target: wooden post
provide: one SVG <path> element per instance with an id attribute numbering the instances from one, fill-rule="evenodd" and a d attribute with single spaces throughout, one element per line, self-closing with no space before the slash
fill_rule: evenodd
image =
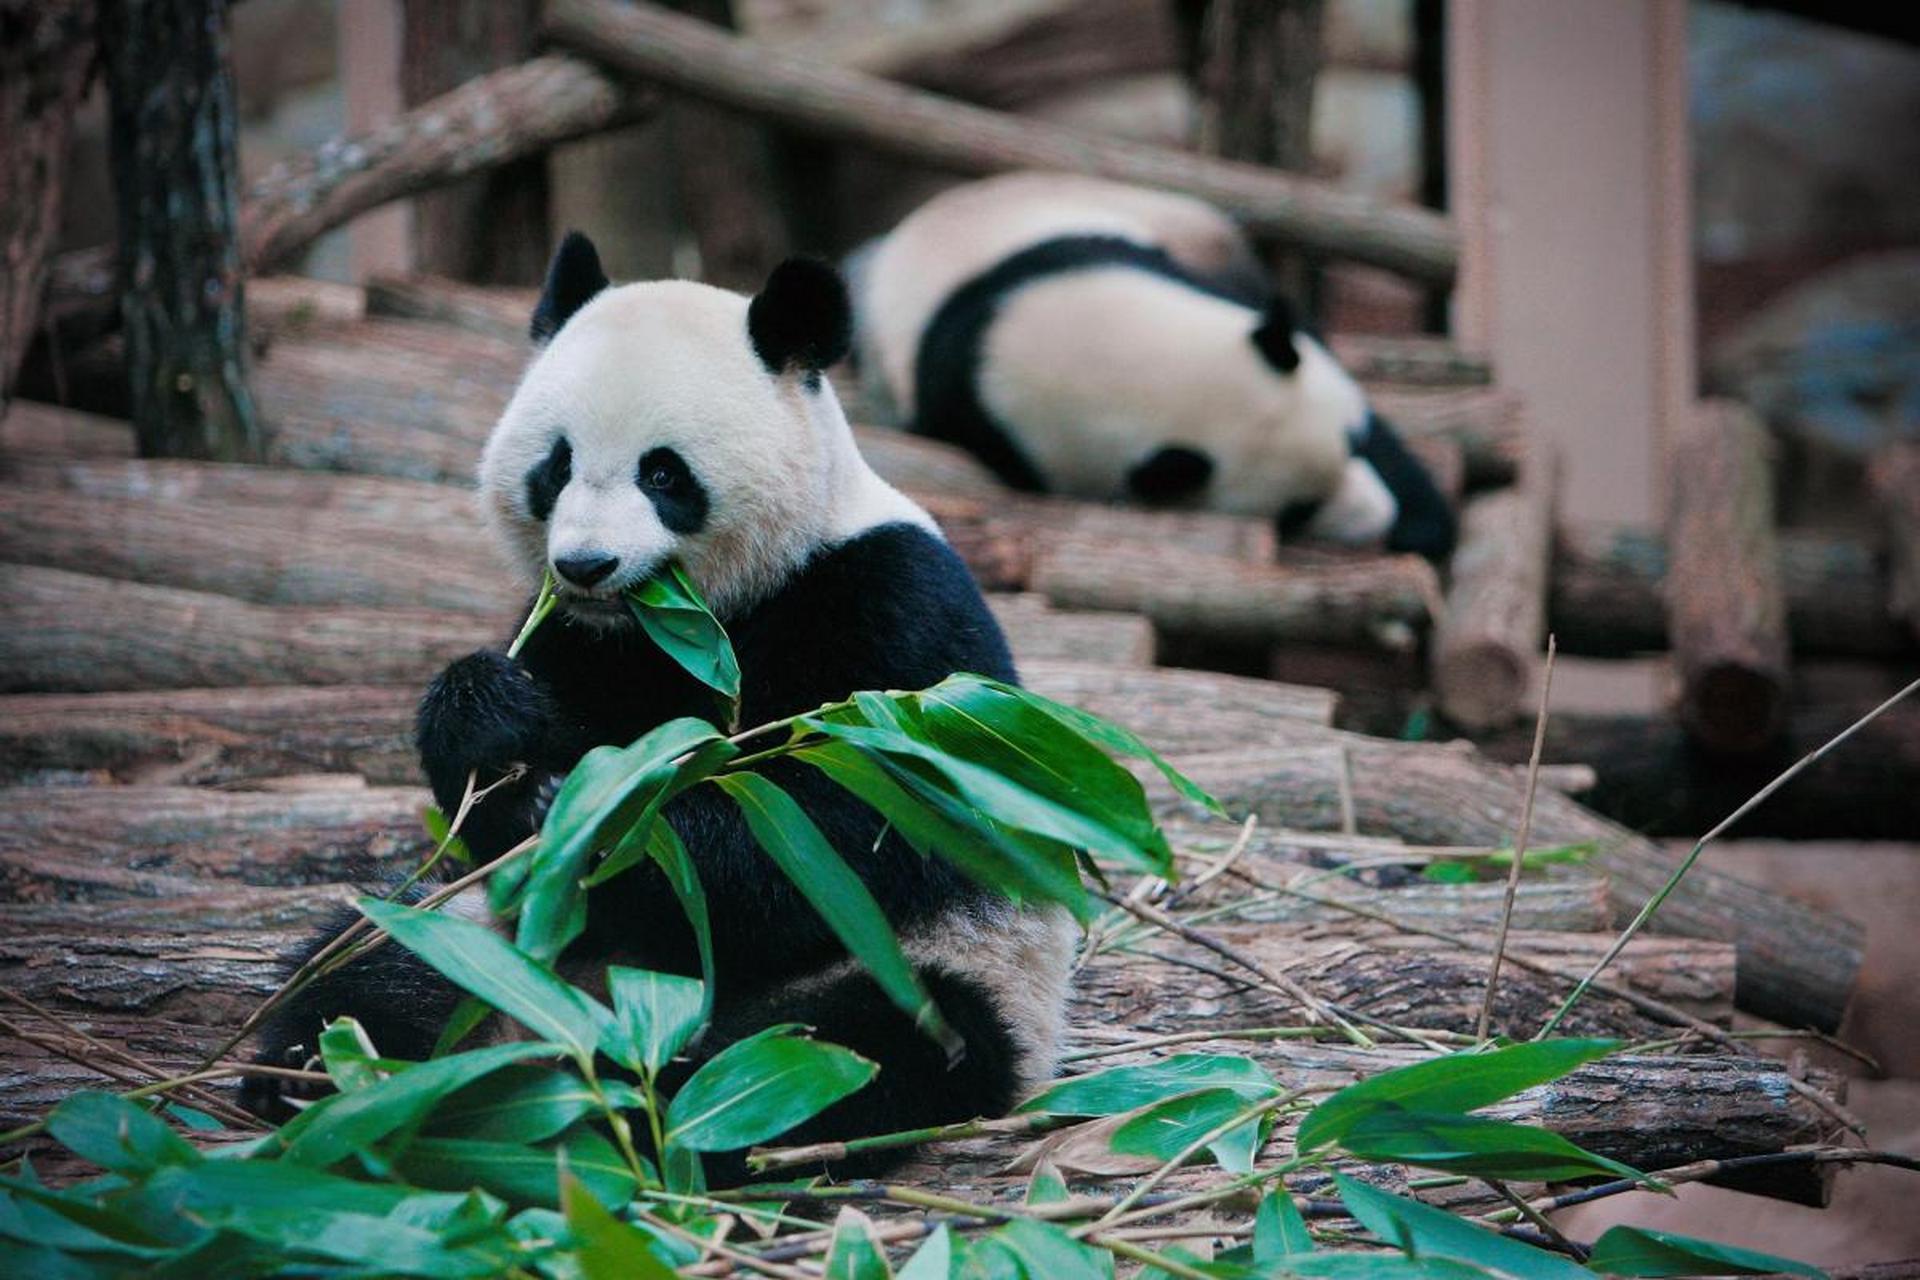
<path id="1" fill-rule="evenodd" d="M 483 283 L 538 284 L 554 240 L 549 224 L 547 158 L 537 151 L 468 178 L 453 186 L 416 196 L 413 225 L 415 270 Z M 483 74 L 520 63 L 533 49 L 539 7 L 531 0 L 403 0 L 400 79 L 403 103 L 415 108 Z"/>
<path id="2" fill-rule="evenodd" d="M 1668 626 L 1681 685 L 1679 718 L 1699 744 L 1722 751 L 1751 751 L 1767 745 L 1780 733 L 1784 718 L 1789 657 L 1784 593 L 1779 570 L 1769 438 L 1750 412 L 1732 401 L 1707 401 L 1683 425 L 1670 448 L 1667 525 L 1670 565 L 1666 586 Z"/>
<path id="3" fill-rule="evenodd" d="M 702 280 L 729 288 L 755 293 L 787 249 L 785 230 L 767 196 L 774 189 L 764 133 L 752 122 L 696 101 L 678 100 L 667 107 L 674 173 L 683 219 L 699 247 Z M 673 7 L 722 29 L 735 28 L 733 0 L 676 0 Z"/>
<path id="4" fill-rule="evenodd" d="M 60 218 L 72 117 L 91 80 L 96 50 L 93 0 L 63 0 L 7 9 L 8 36 L 0 48 L 0 135 L 7 140 L 0 148 L 0 413 L 5 411 L 15 373 L 35 331 Z"/>
<path id="5" fill-rule="evenodd" d="M 262 456 L 265 444 L 250 393 L 236 194 L 236 120 L 225 0 L 105 0 L 101 8 L 100 43 L 110 95 L 112 156 L 131 414 L 144 455 L 249 460 Z"/>
<path id="6" fill-rule="evenodd" d="M 1472 499 L 1464 507 L 1460 543 L 1451 565 L 1452 580 L 1435 634 L 1432 655 L 1433 686 L 1440 710 L 1454 723 L 1469 730 L 1485 730 L 1511 723 L 1523 713 L 1544 641 L 1555 476 L 1551 452 L 1538 441 L 1517 485 Z"/>
<path id="7" fill-rule="evenodd" d="M 1903 619 L 1915 637 L 1920 639 L 1920 444 L 1908 442 L 1884 446 L 1874 457 L 1868 471 L 1869 484 L 1886 531 L 1892 580 L 1891 611 Z"/>

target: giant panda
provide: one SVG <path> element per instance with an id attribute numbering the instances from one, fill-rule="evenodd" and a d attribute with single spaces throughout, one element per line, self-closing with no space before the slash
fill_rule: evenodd
<path id="1" fill-rule="evenodd" d="M 492 859 L 537 830 L 560 781 L 589 748 L 630 742 L 676 716 L 711 716 L 711 694 L 663 655 L 635 624 L 621 597 L 672 558 L 683 567 L 727 628 L 742 671 L 741 724 L 768 723 L 868 689 L 918 689 L 962 670 L 1013 682 L 1016 673 L 1005 641 L 967 571 L 925 512 L 869 469 L 823 370 L 846 352 L 852 315 L 843 283 L 830 266 L 801 258 L 780 265 L 753 299 L 684 280 L 610 286 L 591 242 L 574 233 L 557 250 L 531 322 L 537 350 L 485 448 L 478 475 L 481 502 L 520 576 L 532 581 L 551 568 L 561 603 L 514 660 L 491 648 L 454 661 L 430 684 L 417 713 L 420 761 L 440 807 L 453 813 L 472 771 L 483 786 L 525 767 L 473 808 L 462 834 L 477 859 Z M 772 761 L 764 772 L 794 797 L 874 893 L 966 1051 L 956 1064 L 889 1001 L 753 840 L 732 801 L 708 786 L 681 795 L 663 813 L 692 855 L 707 895 L 717 970 L 715 1014 L 695 1059 L 774 1023 L 800 1023 L 880 1064 L 875 1081 L 787 1136 L 794 1142 L 824 1141 L 997 1114 L 1052 1072 L 1077 930 L 1060 908 L 1019 908 L 910 848 L 868 807 L 798 762 Z M 352 1014 L 386 1057 L 426 1058 L 461 994 L 398 947 L 383 947 L 302 992 L 264 1034 L 267 1061 L 304 1061 L 327 1020 Z M 593 890 L 585 932 L 561 962 L 575 976 L 615 963 L 695 976 L 701 972 L 692 933 L 659 869 L 646 863 Z M 285 1113 L 275 1081 L 254 1080 L 247 1101 L 264 1115 Z M 739 1180 L 745 1165 L 708 1159 L 710 1180 Z"/>
<path id="2" fill-rule="evenodd" d="M 1429 476 L 1327 348 L 1297 325 L 1284 301 L 1263 299 L 1252 254 L 1229 218 L 1197 200 L 1074 175 L 1020 172 L 953 187 L 916 210 L 861 257 L 856 283 L 861 372 L 874 402 L 919 433 L 966 447 L 1014 488 L 1088 498 L 1186 506 L 1276 519 L 1284 537 L 1299 534 L 1445 558 L 1455 542 L 1455 517 Z"/>

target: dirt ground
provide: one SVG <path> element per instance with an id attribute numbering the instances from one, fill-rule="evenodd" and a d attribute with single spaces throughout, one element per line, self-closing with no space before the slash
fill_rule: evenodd
<path id="1" fill-rule="evenodd" d="M 1875 1080 L 1843 1056 L 1820 1052 L 1821 1062 L 1854 1072 L 1846 1105 L 1866 1126 L 1871 1146 L 1920 1155 L 1920 844 L 1856 844 L 1753 841 L 1730 843 L 1707 852 L 1714 867 L 1861 920 L 1868 930 L 1865 964 L 1840 1037 L 1880 1061 L 1887 1077 Z M 1676 1199 L 1636 1193 L 1567 1213 L 1561 1222 L 1572 1234 L 1589 1240 L 1617 1221 L 1698 1235 L 1831 1266 L 1920 1257 L 1920 1175 L 1885 1167 L 1841 1172 L 1830 1208 L 1816 1210 L 1698 1186 L 1681 1188 Z"/>

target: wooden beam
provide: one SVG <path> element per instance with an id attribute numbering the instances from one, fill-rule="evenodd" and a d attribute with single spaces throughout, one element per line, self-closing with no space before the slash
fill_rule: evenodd
<path id="1" fill-rule="evenodd" d="M 1920 444 L 1908 442 L 1884 446 L 1876 453 L 1868 469 L 1868 482 L 1885 531 L 1892 580 L 1891 611 L 1903 619 L 1914 637 L 1920 640 Z"/>
<path id="2" fill-rule="evenodd" d="M 1347 193 L 1315 181 L 1027 121 L 956 103 L 859 73 L 824 67 L 727 34 L 654 5 L 618 5 L 605 0 L 555 0 L 547 9 L 548 30 L 556 39 L 622 73 L 795 129 L 854 142 L 923 162 L 973 173 L 1035 168 L 1080 172 L 1179 191 L 1205 199 L 1244 220 L 1253 231 L 1336 256 L 1365 261 L 1424 279 L 1448 280 L 1456 264 L 1456 248 L 1446 220 L 1430 212 Z"/>

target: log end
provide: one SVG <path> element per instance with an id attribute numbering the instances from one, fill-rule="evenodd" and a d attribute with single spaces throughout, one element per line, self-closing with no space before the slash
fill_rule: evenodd
<path id="1" fill-rule="evenodd" d="M 1509 645 L 1491 642 L 1473 642 L 1449 648 L 1434 660 L 1434 689 L 1439 708 L 1450 721 L 1465 731 L 1479 732 L 1509 725 L 1521 717 L 1531 677 L 1531 664 Z"/>
<path id="2" fill-rule="evenodd" d="M 1777 673 L 1730 661 L 1708 663 L 1692 677 L 1681 699 L 1680 713 L 1683 724 L 1696 742 L 1711 750 L 1733 753 L 1753 752 L 1772 744 L 1784 730 L 1787 700 L 1784 686 Z"/>

